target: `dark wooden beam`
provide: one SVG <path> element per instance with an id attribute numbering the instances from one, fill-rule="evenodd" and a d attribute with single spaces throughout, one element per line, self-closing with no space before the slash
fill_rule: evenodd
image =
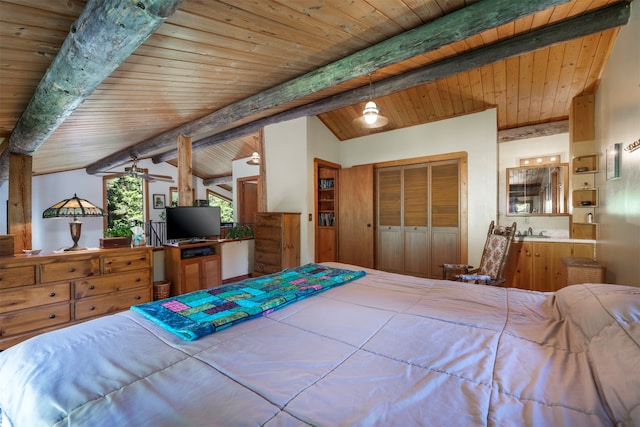
<path id="1" fill-rule="evenodd" d="M 89 0 L 82 13 L 72 26 L 59 52 L 44 75 L 26 109 L 18 121 L 10 137 L 10 152 L 15 153 L 32 155 L 38 148 L 95 89 L 177 9 L 182 0 L 145 0 L 133 1 L 111 0 Z"/>
<path id="2" fill-rule="evenodd" d="M 538 49 L 626 24 L 630 15 L 629 3 L 623 2 L 600 10 L 571 19 L 488 46 L 374 83 L 373 88 L 377 96 L 384 96 L 459 73 L 471 70 L 501 60 Z M 194 142 L 193 151 L 245 136 L 257 131 L 265 126 L 305 116 L 316 115 L 368 100 L 370 96 L 369 85 L 339 94 L 231 129 Z M 174 149 L 153 157 L 154 163 L 175 159 L 177 155 Z"/>
<path id="3" fill-rule="evenodd" d="M 233 176 L 231 175 L 227 175 L 225 176 L 221 176 L 213 178 L 208 178 L 203 180 L 203 185 L 206 186 L 213 185 L 217 185 L 229 183 L 233 181 Z"/>
<path id="4" fill-rule="evenodd" d="M 422 26 L 398 35 L 389 39 L 301 76 L 222 108 L 208 115 L 113 154 L 90 165 L 85 169 L 90 175 L 120 164 L 126 161 L 133 155 L 140 157 L 151 152 L 170 146 L 174 146 L 179 135 L 194 135 L 210 134 L 223 127 L 242 119 L 255 114 L 332 87 L 355 78 L 365 76 L 379 69 L 414 57 L 457 41 L 463 40 L 485 31 L 557 5 L 566 3 L 570 0 L 534 0 L 524 1 L 502 0 L 484 0 L 453 12 Z"/>
<path id="5" fill-rule="evenodd" d="M 547 136 L 563 133 L 569 133 L 569 120 L 558 121 L 538 124 L 516 128 L 502 130 L 498 132 L 498 142 L 502 143 L 503 142 Z"/>

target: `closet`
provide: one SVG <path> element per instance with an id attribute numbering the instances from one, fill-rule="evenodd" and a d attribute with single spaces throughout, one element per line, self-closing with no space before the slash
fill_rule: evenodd
<path id="1" fill-rule="evenodd" d="M 460 164 L 459 159 L 377 168 L 375 173 L 377 241 L 376 267 L 381 270 L 431 278 L 441 278 L 440 264 L 460 262 L 461 254 Z"/>

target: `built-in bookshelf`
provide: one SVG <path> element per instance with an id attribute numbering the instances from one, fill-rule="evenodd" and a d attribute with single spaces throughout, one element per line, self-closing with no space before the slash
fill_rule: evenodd
<path id="1" fill-rule="evenodd" d="M 337 239 L 338 179 L 340 166 L 336 164 L 315 158 L 314 164 L 316 189 L 315 192 L 316 209 L 315 216 L 315 262 L 333 261 L 337 261 Z"/>

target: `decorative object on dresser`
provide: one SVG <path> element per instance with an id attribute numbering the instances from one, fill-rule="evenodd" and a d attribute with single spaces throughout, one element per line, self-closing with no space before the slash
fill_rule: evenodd
<path id="1" fill-rule="evenodd" d="M 286 212 L 256 212 L 255 235 L 254 275 L 272 274 L 286 268 L 296 267 L 300 265 L 300 213 Z"/>
<path id="2" fill-rule="evenodd" d="M 74 243 L 72 247 L 65 249 L 65 251 L 73 251 L 86 249 L 79 246 L 78 243 L 81 233 L 82 222 L 78 221 L 78 217 L 101 217 L 107 215 L 103 210 L 87 200 L 78 198 L 76 193 L 72 198 L 63 200 L 46 209 L 43 213 L 43 218 L 49 218 L 72 217 L 73 221 L 69 223 L 71 236 Z"/>
<path id="3" fill-rule="evenodd" d="M 104 315 L 128 309 L 132 305 L 152 301 L 152 247 L 111 249 L 29 256 L 21 255 L 0 258 L 0 349 L 4 349 L 38 334 Z"/>

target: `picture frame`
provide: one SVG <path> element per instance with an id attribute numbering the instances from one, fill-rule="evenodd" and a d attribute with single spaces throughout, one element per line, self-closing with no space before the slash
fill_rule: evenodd
<path id="1" fill-rule="evenodd" d="M 621 143 L 616 143 L 609 147 L 606 151 L 606 179 L 611 180 L 620 178 L 620 163 Z"/>
<path id="2" fill-rule="evenodd" d="M 165 195 L 163 194 L 153 194 L 153 208 L 156 209 L 164 209 L 166 206 L 166 202 Z"/>

